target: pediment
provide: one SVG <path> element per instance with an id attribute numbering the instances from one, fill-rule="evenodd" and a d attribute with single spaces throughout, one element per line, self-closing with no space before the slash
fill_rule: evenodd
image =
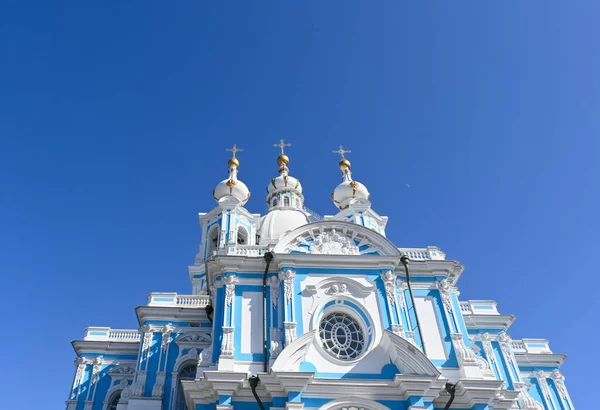
<path id="1" fill-rule="evenodd" d="M 384 354 L 387 360 L 397 367 L 400 374 L 426 376 L 436 378 L 441 374 L 435 366 L 420 350 L 407 340 L 387 330 L 385 330 L 379 343 L 373 350 L 378 350 L 377 354 Z M 271 368 L 277 372 L 296 372 L 301 371 L 301 366 L 309 353 L 309 350 L 318 343 L 316 329 L 306 333 L 287 346 L 279 355 Z"/>
<path id="2" fill-rule="evenodd" d="M 388 239 L 376 232 L 363 226 L 352 223 L 339 221 L 323 221 L 304 225 L 285 235 L 274 248 L 274 253 L 289 254 L 294 253 L 301 254 L 324 255 L 340 255 L 344 256 L 375 255 L 395 256 L 400 257 L 400 252 Z"/>
<path id="3" fill-rule="evenodd" d="M 196 331 L 192 331 L 181 334 L 173 341 L 182 348 L 189 348 L 201 346 L 208 346 L 212 341 L 212 337 L 209 332 Z"/>

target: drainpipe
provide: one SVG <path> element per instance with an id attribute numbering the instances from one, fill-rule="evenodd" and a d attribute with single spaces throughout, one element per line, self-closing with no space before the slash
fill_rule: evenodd
<path id="1" fill-rule="evenodd" d="M 444 409 L 444 410 L 448 410 L 454 400 L 455 396 L 456 385 L 451 383 L 446 383 L 445 388 L 446 386 L 446 389 L 450 395 L 450 398 L 447 403 Z"/>
<path id="2" fill-rule="evenodd" d="M 423 353 L 427 356 L 425 346 L 424 340 L 421 329 L 421 326 L 416 308 L 411 284 L 410 275 L 408 267 L 410 260 L 405 254 L 400 259 L 400 261 L 404 266 L 407 279 L 407 283 L 413 309 L 416 321 L 417 328 L 419 333 L 419 336 L 421 340 L 422 348 Z"/>
<path id="3" fill-rule="evenodd" d="M 248 378 L 248 379 L 252 392 L 253 395 L 261 410 L 265 410 L 264 406 L 258 395 L 256 391 L 256 388 L 260 380 L 258 376 L 259 375 L 252 375 L 252 376 Z"/>
<path id="4" fill-rule="evenodd" d="M 264 257 L 266 264 L 263 279 L 263 344 L 263 357 L 264 371 L 266 374 L 268 369 L 267 352 L 267 288 L 267 277 L 269 270 L 270 264 L 274 257 L 273 252 L 265 252 Z M 253 389 L 253 392 L 257 401 L 259 401 L 258 396 L 257 397 Z M 262 404 L 259 402 L 259 403 L 262 409 Z M 256 382 L 258 384 L 258 376 Z"/>

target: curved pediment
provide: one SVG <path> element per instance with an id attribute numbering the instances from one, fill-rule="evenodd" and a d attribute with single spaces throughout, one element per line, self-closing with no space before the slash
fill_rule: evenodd
<path id="1" fill-rule="evenodd" d="M 400 252 L 388 239 L 376 232 L 363 226 L 348 222 L 336 221 L 322 221 L 301 226 L 282 237 L 274 249 L 274 253 L 286 254 L 293 253 L 304 254 L 345 255 L 370 255 L 401 256 Z"/>
<path id="2" fill-rule="evenodd" d="M 420 350 L 407 340 L 387 330 L 385 330 L 379 343 L 373 350 L 379 350 L 380 353 L 374 353 L 384 355 L 398 370 L 401 374 L 427 376 L 436 378 L 441 374 L 435 366 Z M 319 343 L 316 339 L 316 329 L 306 333 L 287 346 L 279 355 L 271 368 L 277 372 L 295 372 L 302 371 L 301 366 L 305 359 L 311 348 L 315 343 Z"/>

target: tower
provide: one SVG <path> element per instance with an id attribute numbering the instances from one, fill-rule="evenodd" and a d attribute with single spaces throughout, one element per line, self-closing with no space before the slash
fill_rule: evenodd
<path id="1" fill-rule="evenodd" d="M 436 247 L 418 248 L 398 247 L 385 236 L 386 218 L 373 211 L 366 186 L 352 179 L 350 162 L 344 157 L 349 151 L 340 146 L 342 181 L 331 195 L 339 213 L 314 222 L 308 217 L 299 180 L 290 175 L 284 141 L 279 142 L 278 175 L 267 184 L 267 215 L 251 214 L 245 207 L 251 193 L 238 176 L 240 149 L 233 145 L 228 178 L 219 183 L 213 193 L 217 207 L 200 217 L 202 237 L 199 251 L 189 271 L 192 288 L 191 294 L 150 293 L 147 304 L 135 308 L 139 329 L 87 328 L 84 339 L 72 341 L 77 356 L 75 374 L 67 404 L 67 410 L 183 410 L 291 410 L 308 409 L 333 410 L 440 410 L 448 407 L 475 410 L 508 409 L 574 409 L 559 368 L 567 356 L 552 353 L 546 339 L 513 340 L 508 333 L 515 316 L 499 313 L 495 300 L 459 300 L 458 282 L 465 268 Z"/>

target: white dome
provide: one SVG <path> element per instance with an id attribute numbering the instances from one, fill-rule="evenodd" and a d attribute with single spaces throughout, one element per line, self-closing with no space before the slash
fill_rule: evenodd
<path id="1" fill-rule="evenodd" d="M 345 159 L 339 164 L 342 171 L 343 181 L 335 189 L 332 195 L 332 199 L 335 205 L 340 209 L 344 209 L 352 202 L 363 202 L 368 201 L 370 194 L 365 185 L 353 180 L 351 176 L 350 162 Z"/>
<path id="2" fill-rule="evenodd" d="M 234 157 L 228 161 L 229 171 L 229 178 L 220 182 L 213 191 L 213 196 L 217 202 L 232 200 L 239 203 L 243 206 L 248 200 L 250 196 L 250 192 L 246 185 L 241 181 L 237 179 L 237 168 L 239 165 L 239 161 Z"/>
<path id="3" fill-rule="evenodd" d="M 259 233 L 260 237 L 260 243 L 263 244 L 271 242 L 275 242 L 286 233 L 306 224 L 310 223 L 307 213 L 301 210 L 286 208 L 288 209 L 273 209 L 269 211 L 269 213 L 261 218 Z"/>
<path id="4" fill-rule="evenodd" d="M 272 179 L 270 184 L 267 187 L 267 192 L 270 194 L 278 190 L 293 190 L 299 192 L 297 193 L 302 193 L 302 187 L 299 180 L 291 176 L 285 175 L 280 175 L 277 177 Z"/>
<path id="5" fill-rule="evenodd" d="M 250 196 L 250 192 L 246 185 L 242 181 L 235 179 L 227 179 L 220 182 L 216 187 L 213 193 L 215 200 L 219 201 L 224 198 L 230 198 L 232 197 L 236 199 L 243 205 L 246 203 Z"/>

